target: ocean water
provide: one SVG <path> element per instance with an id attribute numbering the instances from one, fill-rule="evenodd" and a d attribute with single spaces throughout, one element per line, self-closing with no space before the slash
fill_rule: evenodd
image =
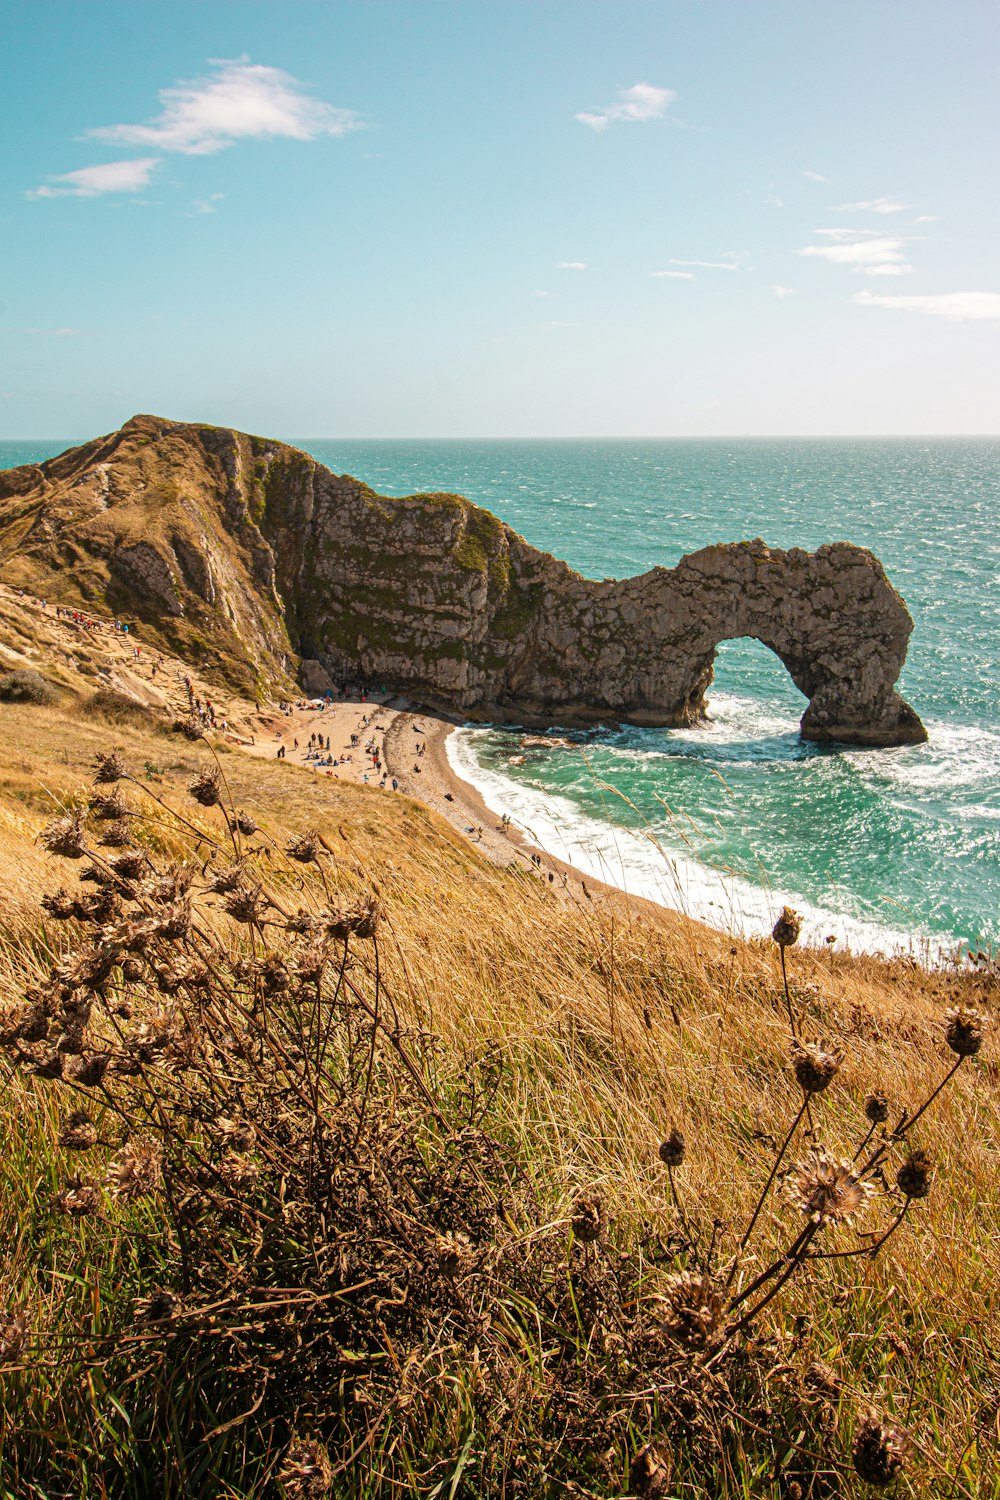
<path id="1" fill-rule="evenodd" d="M 805 702 L 774 655 L 755 641 L 726 642 L 719 649 L 708 726 L 681 731 L 623 728 L 565 735 L 571 745 L 523 747 L 516 729 L 468 728 L 448 740 L 454 767 L 549 849 L 604 879 L 728 927 L 765 932 L 783 900 L 806 912 L 808 934 L 819 941 L 830 933 L 855 948 L 905 948 L 935 954 L 1000 942 L 1000 439 L 405 441 L 297 440 L 320 461 L 391 495 L 442 489 L 463 493 L 590 578 L 622 577 L 676 561 L 706 543 L 760 537 L 780 548 L 848 539 L 877 553 L 916 621 L 900 688 L 930 730 L 929 744 L 877 752 L 807 745 L 796 731 Z M 0 444 L 0 467 L 45 457 L 65 444 Z"/>

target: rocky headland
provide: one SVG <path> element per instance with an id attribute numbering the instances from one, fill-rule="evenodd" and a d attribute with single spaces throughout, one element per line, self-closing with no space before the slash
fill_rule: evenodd
<path id="1" fill-rule="evenodd" d="M 841 541 L 809 552 L 774 550 L 761 540 L 711 545 L 666 568 L 621 581 L 588 581 L 461 496 L 439 493 L 390 499 L 287 445 L 225 429 L 138 415 L 116 432 L 46 462 L 0 473 L 0 578 L 44 596 L 143 621 L 143 638 L 203 664 L 243 693 L 268 694 L 299 683 L 312 693 L 344 680 L 380 681 L 418 701 L 463 715 L 538 724 L 620 722 L 689 726 L 704 717 L 717 645 L 728 638 L 753 636 L 774 651 L 809 702 L 801 723 L 803 737 L 876 747 L 924 741 L 924 725 L 895 689 L 913 625 L 905 606 L 873 553 Z"/>

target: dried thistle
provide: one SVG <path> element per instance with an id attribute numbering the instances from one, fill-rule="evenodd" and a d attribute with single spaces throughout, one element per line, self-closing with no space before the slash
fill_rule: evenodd
<path id="1" fill-rule="evenodd" d="M 95 1184 L 75 1175 L 67 1179 L 63 1187 L 52 1200 L 52 1204 L 55 1209 L 72 1217 L 84 1217 L 96 1212 L 100 1206 L 100 1192 Z"/>
<path id="2" fill-rule="evenodd" d="M 218 804 L 221 799 L 221 779 L 219 771 L 213 767 L 202 771 L 194 782 L 190 784 L 188 790 L 193 799 L 204 807 L 210 807 Z"/>
<path id="3" fill-rule="evenodd" d="M 628 1480 L 629 1490 L 640 1500 L 663 1500 L 669 1488 L 671 1471 L 670 1463 L 663 1449 L 650 1443 L 639 1450 L 630 1466 Z"/>
<path id="4" fill-rule="evenodd" d="M 123 820 L 107 824 L 98 842 L 99 846 L 120 849 L 128 847 L 131 843 L 131 832 L 128 824 Z"/>
<path id="5" fill-rule="evenodd" d="M 949 1009 L 946 1013 L 946 1038 L 949 1048 L 960 1057 L 974 1056 L 981 1048 L 986 1017 L 975 1009 L 964 1007 Z"/>
<path id="6" fill-rule="evenodd" d="M 78 812 L 73 814 L 54 819 L 44 828 L 39 836 L 40 842 L 50 853 L 70 859 L 81 859 L 87 852 L 82 814 Z"/>
<path id="7" fill-rule="evenodd" d="M 322 846 L 318 832 L 311 832 L 292 839 L 286 847 L 286 853 L 291 859 L 304 864 L 318 863 L 319 853 Z"/>
<path id="8" fill-rule="evenodd" d="M 602 1201 L 597 1196 L 579 1195 L 573 1202 L 571 1217 L 571 1225 L 575 1239 L 585 1243 L 590 1243 L 600 1239 L 604 1229 L 604 1211 Z"/>
<path id="9" fill-rule="evenodd" d="M 143 979 L 145 971 L 145 964 L 139 956 L 129 955 L 124 958 L 121 965 L 123 980 L 128 983 L 138 983 Z"/>
<path id="10" fill-rule="evenodd" d="M 907 1445 L 905 1437 L 899 1430 L 880 1421 L 875 1413 L 869 1412 L 857 1428 L 853 1451 L 853 1462 L 856 1473 L 867 1484 L 880 1488 L 888 1486 L 903 1470 L 906 1458 Z"/>
<path id="11" fill-rule="evenodd" d="M 236 921 L 249 925 L 261 925 L 271 902 L 259 884 L 246 884 L 227 894 L 223 902 L 224 910 Z"/>
<path id="12" fill-rule="evenodd" d="M 153 1193 L 162 1186 L 162 1156 L 159 1146 L 151 1140 L 145 1139 L 127 1143 L 119 1155 L 109 1164 L 105 1179 L 109 1192 L 115 1200 L 128 1202 Z"/>
<path id="13" fill-rule="evenodd" d="M 122 779 L 128 775 L 126 764 L 117 751 L 98 755 L 95 762 L 95 773 L 94 780 L 95 784 L 112 784 Z"/>
<path id="14" fill-rule="evenodd" d="M 827 1088 L 841 1066 L 843 1055 L 838 1052 L 825 1050 L 824 1045 L 817 1043 L 802 1043 L 797 1040 L 792 1042 L 791 1053 L 794 1072 L 799 1085 L 807 1095 L 822 1092 Z"/>
<path id="15" fill-rule="evenodd" d="M 212 872 L 208 879 L 209 888 L 213 893 L 225 894 L 236 890 L 247 881 L 251 867 L 250 862 L 246 860 L 238 860 L 220 870 Z"/>
<path id="16" fill-rule="evenodd" d="M 150 1294 L 135 1299 L 133 1305 L 135 1320 L 141 1324 L 150 1325 L 170 1321 L 181 1311 L 181 1298 L 170 1289 L 157 1288 Z"/>
<path id="17" fill-rule="evenodd" d="M 353 935 L 362 939 L 370 939 L 375 935 L 382 913 L 381 901 L 372 892 L 350 908 L 325 912 L 322 916 L 322 922 L 331 937 L 342 941 Z"/>
<path id="18" fill-rule="evenodd" d="M 0 1365 L 18 1362 L 26 1347 L 30 1330 L 30 1325 L 26 1309 L 22 1307 L 8 1308 L 0 1305 Z"/>
<path id="19" fill-rule="evenodd" d="M 796 945 L 801 932 L 802 916 L 791 907 L 785 906 L 776 922 L 772 931 L 772 937 L 775 943 L 781 948 Z"/>
<path id="20" fill-rule="evenodd" d="M 889 1111 L 889 1100 L 884 1094 L 873 1092 L 867 1096 L 864 1102 L 864 1111 L 867 1119 L 872 1125 L 883 1123 L 888 1119 Z"/>
<path id="21" fill-rule="evenodd" d="M 241 810 L 232 821 L 232 826 L 243 835 L 249 837 L 258 831 L 258 825 L 255 819 L 248 813 Z"/>
<path id="22" fill-rule="evenodd" d="M 933 1172 L 933 1163 L 929 1153 L 921 1149 L 914 1149 L 899 1169 L 896 1176 L 896 1184 L 908 1200 L 924 1198 L 929 1194 Z"/>
<path id="23" fill-rule="evenodd" d="M 116 786 L 113 792 L 109 794 L 98 794 L 91 798 L 88 805 L 92 815 L 99 820 L 110 821 L 120 821 L 135 815 L 121 789 Z"/>
<path id="24" fill-rule="evenodd" d="M 110 1054 L 105 1052 L 73 1057 L 67 1060 L 64 1071 L 64 1077 L 82 1087 L 97 1087 L 102 1083 L 111 1060 Z"/>
<path id="25" fill-rule="evenodd" d="M 472 1257 L 472 1243 L 469 1236 L 463 1232 L 449 1231 L 437 1237 L 435 1248 L 438 1269 L 442 1275 L 450 1279 L 455 1278 L 469 1263 Z"/>
<path id="26" fill-rule="evenodd" d="M 875 1184 L 854 1175 L 851 1162 L 844 1160 L 839 1161 L 816 1149 L 806 1159 L 795 1164 L 786 1180 L 786 1192 L 791 1203 L 818 1225 L 848 1222 L 855 1213 L 862 1209 L 876 1191 Z"/>
<path id="27" fill-rule="evenodd" d="M 137 850 L 128 850 L 122 853 L 109 857 L 108 862 L 117 877 L 122 880 L 131 881 L 139 879 L 148 867 L 148 859 L 144 852 Z"/>
<path id="28" fill-rule="evenodd" d="M 32 1043 L 44 1040 L 48 1034 L 50 1019 L 47 1009 L 41 1001 L 31 1001 L 16 1007 L 11 1016 L 11 1039 L 15 1038 L 27 1043 Z"/>
<path id="29" fill-rule="evenodd" d="M 259 1182 L 260 1172 L 258 1165 L 240 1152 L 233 1150 L 225 1153 L 218 1166 L 219 1175 L 223 1183 L 232 1191 L 241 1193 L 251 1191 Z"/>
<path id="30" fill-rule="evenodd" d="M 162 910 L 156 920 L 157 933 L 165 939 L 172 941 L 185 937 L 189 933 L 193 918 L 191 903 L 189 898 L 181 898 L 170 903 Z"/>
<path id="31" fill-rule="evenodd" d="M 664 1314 L 662 1326 L 665 1333 L 672 1339 L 688 1348 L 701 1348 L 708 1342 L 719 1326 L 725 1307 L 725 1294 L 709 1275 L 683 1271 L 668 1278 L 663 1296 L 656 1299 Z"/>
<path id="32" fill-rule="evenodd" d="M 227 1117 L 220 1117 L 215 1122 L 213 1134 L 218 1142 L 236 1152 L 249 1152 L 255 1144 L 257 1137 L 255 1128 L 250 1122 L 243 1120 L 234 1120 Z"/>
<path id="33" fill-rule="evenodd" d="M 65 1149 L 82 1151 L 90 1149 L 97 1143 L 98 1135 L 96 1127 L 84 1110 L 77 1109 L 69 1113 L 62 1125 L 58 1139 L 58 1144 Z"/>
<path id="34" fill-rule="evenodd" d="M 332 1491 L 334 1480 L 334 1473 L 326 1448 L 316 1440 L 295 1438 L 290 1444 L 278 1475 L 278 1479 L 284 1490 L 287 1500 L 320 1500 Z"/>
<path id="35" fill-rule="evenodd" d="M 41 907 L 57 920 L 68 920 L 76 915 L 76 899 L 62 886 L 54 893 L 41 896 Z"/>
<path id="36" fill-rule="evenodd" d="M 672 1126 L 670 1133 L 664 1141 L 660 1144 L 658 1152 L 660 1160 L 668 1167 L 678 1166 L 684 1161 L 686 1148 L 684 1135 L 676 1126 Z"/>

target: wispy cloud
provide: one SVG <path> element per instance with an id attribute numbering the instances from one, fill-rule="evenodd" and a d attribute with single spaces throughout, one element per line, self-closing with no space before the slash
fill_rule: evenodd
<path id="1" fill-rule="evenodd" d="M 109 143 L 145 146 L 164 151 L 195 155 L 213 154 L 243 139 L 292 139 L 306 142 L 321 136 L 342 136 L 360 127 L 362 122 L 352 110 L 333 107 L 306 94 L 303 84 L 283 70 L 251 63 L 247 58 L 210 60 L 215 72 L 210 76 L 182 82 L 160 91 L 161 113 L 145 124 L 114 124 L 89 131 L 89 138 Z"/>
<path id="2" fill-rule="evenodd" d="M 913 268 L 905 260 L 904 248 L 905 242 L 900 238 L 857 236 L 852 233 L 852 238 L 831 236 L 830 242 L 810 245 L 798 251 L 801 256 L 820 258 L 832 263 L 847 266 L 864 274 L 880 276 L 909 274 Z"/>
<path id="3" fill-rule="evenodd" d="M 853 212 L 868 211 L 880 214 L 890 214 L 904 211 L 909 206 L 898 200 L 884 197 L 871 200 L 866 200 L 838 205 L 834 211 L 839 212 Z"/>
<path id="4" fill-rule="evenodd" d="M 940 215 L 929 214 L 925 214 L 916 217 L 913 222 L 916 224 L 922 224 L 934 222 L 938 222 L 940 219 Z"/>
<path id="5" fill-rule="evenodd" d="M 805 169 L 802 175 L 809 181 L 820 184 L 828 182 L 828 177 L 810 169 Z"/>
<path id="6" fill-rule="evenodd" d="M 63 338 L 80 336 L 82 332 L 80 328 L 65 326 L 52 328 L 30 327 L 24 328 L 23 333 L 29 336 Z"/>
<path id="7" fill-rule="evenodd" d="M 651 277 L 656 278 L 677 279 L 689 281 L 697 279 L 694 273 L 690 271 L 662 270 L 658 270 L 650 273 Z"/>
<path id="8" fill-rule="evenodd" d="M 111 193 L 136 193 L 148 186 L 153 172 L 159 162 L 155 156 L 94 165 L 49 178 L 46 183 L 30 191 L 27 197 L 41 199 L 69 196 L 84 198 L 92 198 Z"/>
<path id="9" fill-rule="evenodd" d="M 796 289 L 778 284 L 774 284 L 771 289 L 774 296 L 780 299 L 783 299 L 796 294 Z"/>
<path id="10" fill-rule="evenodd" d="M 659 87 L 645 82 L 641 82 L 619 92 L 618 101 L 593 112 L 576 113 L 575 119 L 598 132 L 605 130 L 611 124 L 617 122 L 646 122 L 663 118 L 669 105 L 676 100 L 677 94 L 675 90 Z"/>
<path id="11" fill-rule="evenodd" d="M 692 267 L 728 271 L 735 271 L 739 269 L 738 265 L 730 261 L 722 262 L 694 259 L 685 259 L 670 257 L 671 266 Z"/>
<path id="12" fill-rule="evenodd" d="M 226 197 L 222 192 L 211 193 L 206 197 L 193 200 L 187 213 L 188 218 L 215 213 L 216 205 Z"/>
<path id="13" fill-rule="evenodd" d="M 561 261 L 557 263 L 556 268 L 561 270 L 584 271 L 589 267 L 587 261 Z"/>
<path id="14" fill-rule="evenodd" d="M 986 292 L 958 292 L 947 294 L 919 295 L 881 295 L 865 290 L 855 294 L 852 301 L 857 304 L 916 312 L 930 316 L 940 317 L 953 321 L 975 321 L 1000 320 L 1000 293 Z"/>

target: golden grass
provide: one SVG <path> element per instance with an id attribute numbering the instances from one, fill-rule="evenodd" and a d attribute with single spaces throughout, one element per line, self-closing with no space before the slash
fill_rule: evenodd
<path id="1" fill-rule="evenodd" d="M 668 1240 L 678 1221 L 657 1146 L 675 1123 L 687 1138 L 687 1159 L 674 1175 L 685 1215 L 728 1247 L 749 1214 L 800 1099 L 788 1066 L 788 1035 L 777 950 L 768 937 L 735 941 L 676 915 L 609 896 L 584 917 L 529 877 L 481 862 L 449 826 L 418 804 L 357 785 L 321 786 L 293 766 L 228 754 L 220 758 L 230 797 L 276 834 L 318 828 L 331 852 L 330 883 L 345 899 L 373 883 L 384 900 L 389 937 L 381 945 L 386 992 L 438 1051 L 442 1076 L 455 1072 L 455 1060 L 492 1047 L 503 1066 L 497 1105 L 503 1129 L 520 1142 L 540 1192 L 565 1213 L 579 1191 L 597 1192 L 621 1244 Z M 1000 1496 L 1000 1365 L 1000 1255 L 998 1038 L 995 1030 L 979 1059 L 964 1066 L 919 1126 L 916 1138 L 938 1163 L 934 1186 L 877 1260 L 816 1261 L 768 1310 L 776 1364 L 814 1357 L 835 1365 L 844 1383 L 843 1411 L 871 1405 L 894 1414 L 913 1434 L 916 1456 L 901 1492 L 945 1497 Z M 51 813 L 81 804 L 91 790 L 93 756 L 115 743 L 140 779 L 187 818 L 219 831 L 218 813 L 198 811 L 183 790 L 207 761 L 206 748 L 140 726 L 103 726 L 76 710 L 0 705 L 0 985 L 14 997 L 60 935 L 40 922 L 39 898 L 66 877 L 35 840 Z M 997 1016 L 997 975 L 924 971 L 911 963 L 790 949 L 789 970 L 803 1031 L 845 1052 L 829 1106 L 815 1107 L 825 1145 L 847 1156 L 864 1133 L 863 1097 L 874 1088 L 888 1094 L 895 1114 L 927 1097 L 952 1061 L 942 1041 L 944 1009 L 959 1002 Z M 42 1091 L 17 1085 L 0 1117 L 0 1151 L 7 1160 L 0 1229 L 10 1249 L 3 1287 L 23 1287 L 38 1251 L 16 1190 L 38 1203 L 40 1166 L 54 1189 L 54 1115 Z M 783 1494 L 766 1412 L 748 1413 L 745 1466 L 705 1480 L 704 1494 Z M 788 1242 L 794 1214 L 771 1200 L 740 1278 L 746 1281 Z M 147 835 L 170 853 L 180 846 L 170 818 L 153 813 Z M 102 1250 L 105 1276 L 128 1251 L 117 1243 Z M 277 885 L 294 897 L 295 873 L 275 866 Z M 677 1470 L 678 1494 L 698 1494 L 690 1472 Z"/>

